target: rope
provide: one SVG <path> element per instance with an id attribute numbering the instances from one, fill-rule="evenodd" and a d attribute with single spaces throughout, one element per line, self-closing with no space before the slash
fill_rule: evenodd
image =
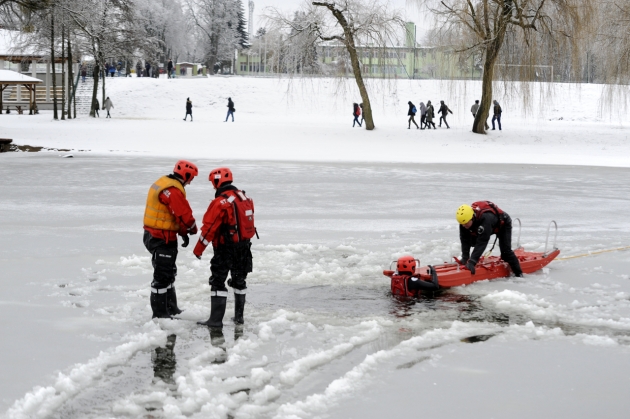
<path id="1" fill-rule="evenodd" d="M 612 252 L 619 251 L 627 250 L 630 249 L 630 246 L 626 246 L 622 247 L 611 249 L 602 250 L 590 252 L 578 255 L 568 256 L 560 258 L 555 259 L 557 260 L 567 260 L 585 257 L 595 255 Z"/>

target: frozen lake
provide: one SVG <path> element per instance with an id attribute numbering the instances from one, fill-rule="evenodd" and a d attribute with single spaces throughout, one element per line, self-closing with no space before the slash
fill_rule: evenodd
<path id="1" fill-rule="evenodd" d="M 142 217 L 147 189 L 156 178 L 169 172 L 176 160 L 153 157 L 90 156 L 76 152 L 74 159 L 63 159 L 52 153 L 2 155 L 0 192 L 2 244 L 0 256 L 2 335 L 0 374 L 1 409 L 10 418 L 198 417 L 203 418 L 381 418 L 388 415 L 473 418 L 588 417 L 605 413 L 608 418 L 626 418 L 630 404 L 626 394 L 630 379 L 630 251 L 553 262 L 545 271 L 519 279 L 498 280 L 450 290 L 432 298 L 405 302 L 392 299 L 383 271 L 399 255 L 412 254 L 425 263 L 440 263 L 460 253 L 454 212 L 459 205 L 481 199 L 491 200 L 524 223 L 520 242 L 528 250 L 543 250 L 548 221 L 555 219 L 560 227 L 557 244 L 564 256 L 630 245 L 630 169 L 565 166 L 445 164 L 349 164 L 194 160 L 202 173 L 187 190 L 196 217 L 199 221 L 214 194 L 206 175 L 215 166 L 230 164 L 237 185 L 254 198 L 260 240 L 254 243 L 254 271 L 250 276 L 245 328 L 235 329 L 229 322 L 220 336 L 192 322 L 209 314 L 208 255 L 198 262 L 190 249 L 180 249 L 177 289 L 184 320 L 153 323 L 148 302 L 151 267 L 149 255 L 142 245 Z M 233 311 L 231 294 L 226 317 Z"/>

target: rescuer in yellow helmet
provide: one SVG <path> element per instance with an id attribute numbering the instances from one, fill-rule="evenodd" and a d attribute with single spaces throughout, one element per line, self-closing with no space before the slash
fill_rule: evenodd
<path id="1" fill-rule="evenodd" d="M 502 259 L 509 264 L 515 276 L 522 277 L 522 272 L 519 261 L 511 248 L 512 222 L 510 216 L 490 201 L 479 201 L 469 205 L 461 205 L 456 212 L 456 219 L 460 225 L 459 229 L 462 253 L 461 263 L 467 267 L 474 276 L 475 267 L 486 248 L 492 234 L 496 234 L 499 244 Z M 471 256 L 470 247 L 474 247 Z"/>

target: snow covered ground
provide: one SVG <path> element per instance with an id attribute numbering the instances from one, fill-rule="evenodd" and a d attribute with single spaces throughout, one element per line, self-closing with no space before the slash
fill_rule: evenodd
<path id="1" fill-rule="evenodd" d="M 426 263 L 438 263 L 458 254 L 458 236 L 452 213 L 460 204 L 482 198 L 493 200 L 524 224 L 520 243 L 530 250 L 543 250 L 549 219 L 559 223 L 558 246 L 566 256 L 630 244 L 628 147 L 623 126 L 589 117 L 582 104 L 597 101 L 597 91 L 587 86 L 557 107 L 562 122 L 534 118 L 529 128 L 523 116 L 503 120 L 506 130 L 480 139 L 453 117 L 451 130 L 406 131 L 406 97 L 399 101 L 401 116 L 384 112 L 374 133 L 348 128 L 347 107 L 340 98 L 327 101 L 321 92 L 311 101 L 302 90 L 289 97 L 279 81 L 246 79 L 114 81 L 109 91 L 119 116 L 138 119 L 51 121 L 47 117 L 1 116 L 2 137 L 12 137 L 20 144 L 91 150 L 63 160 L 58 152 L 0 154 L 1 231 L 0 276 L 3 343 L 0 347 L 0 408 L 7 418 L 266 418 L 380 418 L 390 414 L 402 417 L 591 417 L 605 411 L 608 418 L 625 418 L 630 404 L 625 394 L 630 380 L 630 251 L 555 262 L 539 273 L 520 279 L 503 279 L 450 290 L 437 297 L 405 302 L 392 299 L 383 269 L 400 254 L 413 254 Z M 194 159 L 203 174 L 187 190 L 196 216 L 200 218 L 214 192 L 203 176 L 218 165 L 229 165 L 235 173 L 236 183 L 255 199 L 261 240 L 254 244 L 255 271 L 250 276 L 245 328 L 227 324 L 221 335 L 193 323 L 209 314 L 208 254 L 199 262 L 188 249 L 180 249 L 177 289 L 185 320 L 152 322 L 148 303 L 151 263 L 141 241 L 141 220 L 147 188 L 157 177 L 168 172 L 178 156 Z M 225 95 L 236 100 L 238 123 L 221 123 Z M 177 119 L 187 95 L 196 103 L 194 124 Z M 422 82 L 410 90 L 442 89 L 438 83 Z M 188 83 L 196 89 L 195 96 L 181 88 Z M 306 103 L 307 111 L 297 109 L 295 103 Z"/>
<path id="2" fill-rule="evenodd" d="M 469 109 L 481 92 L 479 83 L 406 80 L 388 81 L 370 80 L 376 130 L 370 133 L 358 128 L 352 129 L 352 102 L 360 102 L 355 83 L 327 79 L 287 80 L 232 77 L 217 77 L 208 79 L 169 79 L 117 78 L 107 80 L 107 94 L 114 102 L 113 119 L 104 120 L 105 112 L 101 110 L 101 118 L 51 123 L 51 111 L 37 117 L 10 115 L 0 117 L 0 127 L 4 138 L 12 138 L 19 143 L 60 148 L 82 149 L 102 153 L 157 155 L 171 157 L 175 155 L 193 158 L 304 161 L 443 163 L 500 163 L 571 164 L 628 167 L 630 147 L 627 110 L 615 103 L 613 112 L 601 105 L 602 87 L 597 85 L 576 86 L 565 84 L 545 85 L 532 87 L 530 106 L 523 106 L 524 91 L 505 100 L 497 86 L 497 97 L 503 108 L 503 130 L 484 137 L 470 133 L 473 119 Z M 407 104 L 410 100 L 418 106 L 420 101 L 431 101 L 435 106 L 443 99 L 455 113 L 449 117 L 451 130 L 425 131 L 407 130 Z M 224 123 L 228 95 L 236 102 L 236 123 Z M 194 123 L 183 121 L 187 96 L 193 101 Z"/>

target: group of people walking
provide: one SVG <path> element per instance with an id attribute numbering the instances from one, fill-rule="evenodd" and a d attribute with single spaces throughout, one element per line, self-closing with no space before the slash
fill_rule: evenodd
<path id="1" fill-rule="evenodd" d="M 408 123 L 408 129 L 410 129 L 413 122 L 417 129 L 437 129 L 434 121 L 435 115 L 435 110 L 430 100 L 428 100 L 426 105 L 422 102 L 420 102 L 420 110 L 410 101 L 408 103 L 409 108 L 407 116 L 409 116 Z M 452 114 L 453 113 L 447 105 L 442 101 L 440 101 L 440 106 L 437 112 L 440 116 L 439 121 L 439 126 L 441 127 L 443 121 L 447 128 L 450 128 L 446 120 L 448 113 Z M 420 126 L 415 122 L 415 117 L 418 112 L 420 112 Z"/>

